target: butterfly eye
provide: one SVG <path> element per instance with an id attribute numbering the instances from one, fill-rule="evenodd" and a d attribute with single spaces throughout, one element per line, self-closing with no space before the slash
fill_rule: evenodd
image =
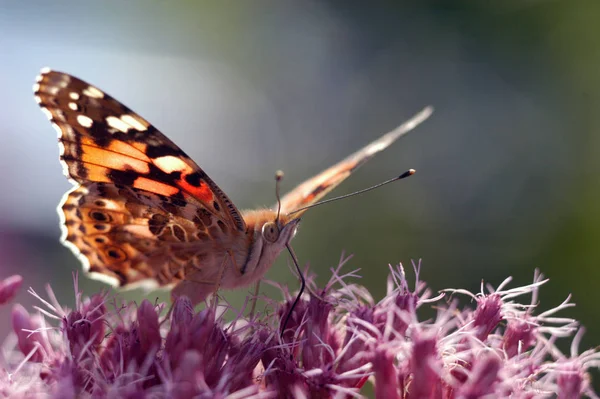
<path id="1" fill-rule="evenodd" d="M 271 243 L 273 243 L 277 241 L 279 237 L 279 229 L 275 222 L 268 222 L 263 225 L 262 231 L 262 235 L 264 239 Z"/>

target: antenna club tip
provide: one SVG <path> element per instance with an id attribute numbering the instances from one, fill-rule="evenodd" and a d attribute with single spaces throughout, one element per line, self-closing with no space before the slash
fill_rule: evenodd
<path id="1" fill-rule="evenodd" d="M 398 175 L 398 179 L 402 179 L 411 176 L 416 173 L 416 170 L 412 169 L 409 169 L 409 170 L 403 173 L 399 176 Z"/>
<path id="2" fill-rule="evenodd" d="M 281 181 L 284 176 L 284 172 L 280 170 L 277 170 L 275 174 L 275 177 L 276 181 Z"/>

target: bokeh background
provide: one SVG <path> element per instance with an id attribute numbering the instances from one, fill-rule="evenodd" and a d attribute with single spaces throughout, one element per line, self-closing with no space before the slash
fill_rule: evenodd
<path id="1" fill-rule="evenodd" d="M 325 282 L 343 251 L 354 256 L 347 268 L 362 268 L 362 282 L 380 299 L 384 292 L 388 265 L 423 258 L 421 277 L 434 290 L 457 286 L 478 292 L 482 279 L 496 286 L 508 276 L 514 276 L 513 286 L 529 284 L 537 267 L 551 280 L 541 291 L 541 309 L 557 306 L 570 293 L 578 307 L 561 314 L 579 319 L 587 329 L 583 348 L 600 344 L 599 298 L 600 250 L 600 90 L 599 2 L 591 1 L 524 1 L 350 2 L 312 1 L 116 2 L 1 2 L 0 16 L 0 275 L 19 273 L 39 292 L 49 282 L 63 303 L 73 303 L 72 272 L 80 267 L 71 252 L 60 245 L 56 205 L 70 185 L 60 171 L 55 133 L 33 100 L 31 87 L 40 68 L 46 66 L 74 74 L 101 88 L 141 114 L 176 142 L 205 169 L 241 209 L 274 203 L 273 173 L 278 169 L 285 170 L 284 191 L 378 137 L 430 103 L 437 110 L 429 121 L 370 162 L 335 191 L 340 195 L 381 181 L 409 168 L 417 169 L 416 176 L 378 191 L 309 211 L 293 244 L 302 264 L 307 264 Z M 297 287 L 283 255 L 267 277 Z M 7 334 L 10 308 L 0 307 L 0 340 Z M 81 288 L 89 295 L 104 286 L 82 277 Z M 16 300 L 26 304 L 34 302 L 24 289 Z"/>

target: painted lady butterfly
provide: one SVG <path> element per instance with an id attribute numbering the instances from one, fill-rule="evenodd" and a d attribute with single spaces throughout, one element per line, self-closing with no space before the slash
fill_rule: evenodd
<path id="1" fill-rule="evenodd" d="M 80 257 L 86 271 L 95 277 L 119 286 L 148 285 L 173 287 L 172 295 L 187 295 L 195 303 L 202 301 L 219 287 L 230 289 L 258 282 L 293 237 L 303 211 L 293 211 L 316 202 L 372 157 L 426 119 L 433 111 L 428 107 L 399 127 L 300 185 L 281 199 L 281 216 L 276 220 L 277 210 L 263 209 L 240 212 L 227 196 L 192 159 L 147 121 L 99 89 L 75 77 L 64 73 L 43 69 L 34 86 L 35 99 L 58 133 L 61 162 L 65 173 L 75 186 L 64 197 L 60 206 L 63 232 L 62 241 Z"/>

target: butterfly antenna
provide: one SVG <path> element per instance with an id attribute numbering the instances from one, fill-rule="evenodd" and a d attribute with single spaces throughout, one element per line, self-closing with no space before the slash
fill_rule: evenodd
<path id="1" fill-rule="evenodd" d="M 295 213 L 321 205 L 332 202 L 340 200 L 374 190 L 381 187 L 391 183 L 408 177 L 413 175 L 416 171 L 414 169 L 410 169 L 400 175 L 388 180 L 367 188 L 354 192 L 336 197 L 318 202 L 304 207 L 299 208 L 289 213 L 288 215 L 291 215 Z"/>
<path id="2" fill-rule="evenodd" d="M 281 329 L 281 337 L 282 339 L 288 323 L 292 315 L 293 311 L 297 305 L 305 289 L 306 285 L 305 278 L 300 268 L 298 261 L 294 252 L 289 243 L 285 245 L 286 247 L 298 272 L 301 282 L 300 289 L 290 309 L 287 314 Z"/>
<path id="3" fill-rule="evenodd" d="M 276 222 L 277 226 L 279 226 L 279 221 L 281 209 L 280 190 L 280 183 L 284 176 L 284 175 L 283 171 L 279 170 L 278 170 L 275 175 L 276 187 L 275 185 L 276 196 L 278 207 L 277 211 Z"/>

